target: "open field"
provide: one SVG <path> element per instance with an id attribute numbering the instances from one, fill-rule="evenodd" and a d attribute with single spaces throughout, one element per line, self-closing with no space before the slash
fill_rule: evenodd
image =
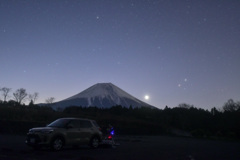
<path id="1" fill-rule="evenodd" d="M 0 135 L 0 159 L 3 160 L 38 160 L 42 159 L 61 160 L 120 160 L 124 159 L 135 160 L 133 159 L 142 160 L 157 160 L 161 159 L 176 160 L 204 160 L 208 159 L 221 160 L 231 159 L 232 160 L 236 159 L 240 159 L 240 142 L 235 142 L 219 141 L 198 139 L 190 138 L 176 137 L 158 136 L 127 136 L 117 137 L 117 141 L 120 145 L 113 148 L 102 146 L 97 149 L 91 149 L 87 146 L 83 146 L 76 149 L 69 148 L 65 148 L 59 152 L 53 152 L 49 150 L 45 149 L 35 151 L 28 147 L 24 144 L 25 136 L 4 135 Z"/>

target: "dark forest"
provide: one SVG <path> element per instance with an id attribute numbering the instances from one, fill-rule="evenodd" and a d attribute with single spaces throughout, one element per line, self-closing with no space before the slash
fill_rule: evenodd
<path id="1" fill-rule="evenodd" d="M 22 105 L 11 100 L 7 102 L 0 101 L 0 134 L 26 134 L 28 130 L 33 127 L 39 127 L 44 126 L 57 118 L 66 117 L 76 117 L 87 118 L 96 120 L 103 129 L 109 124 L 114 126 L 117 134 L 121 135 L 171 135 L 217 139 L 240 139 L 240 103 L 230 99 L 225 103 L 221 109 L 212 108 L 210 111 L 195 107 L 188 104 L 180 104 L 176 107 L 170 108 L 166 106 L 164 109 L 153 109 L 144 107 L 136 108 L 127 108 L 120 106 L 114 106 L 108 109 L 102 109 L 95 107 L 87 107 L 75 106 L 69 107 L 62 111 L 54 111 L 51 107 L 45 106 L 40 107 L 31 103 L 28 105 Z"/>

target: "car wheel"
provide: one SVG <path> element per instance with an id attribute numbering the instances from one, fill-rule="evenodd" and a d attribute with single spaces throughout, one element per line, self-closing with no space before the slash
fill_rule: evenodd
<path id="1" fill-rule="evenodd" d="M 61 150 L 63 148 L 64 142 L 63 138 L 59 137 L 55 138 L 52 140 L 51 146 L 52 150 L 57 151 Z"/>
<path id="2" fill-rule="evenodd" d="M 90 142 L 90 146 L 93 148 L 98 148 L 100 141 L 98 137 L 93 137 Z"/>

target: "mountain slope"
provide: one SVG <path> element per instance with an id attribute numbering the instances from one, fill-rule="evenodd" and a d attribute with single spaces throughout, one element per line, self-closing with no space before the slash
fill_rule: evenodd
<path id="1" fill-rule="evenodd" d="M 129 94 L 123 90 L 116 86 L 111 83 L 98 83 L 81 92 L 80 93 L 61 101 L 55 103 L 51 106 L 55 109 L 59 108 L 63 109 L 70 106 L 85 106 L 83 107 L 95 106 L 101 108 L 109 108 L 116 105 L 121 105 L 121 106 L 129 108 L 131 105 L 134 109 L 136 107 L 140 107 L 144 106 L 145 107 L 149 107 L 153 108 L 154 107 L 150 105 L 144 102 L 143 102 Z"/>

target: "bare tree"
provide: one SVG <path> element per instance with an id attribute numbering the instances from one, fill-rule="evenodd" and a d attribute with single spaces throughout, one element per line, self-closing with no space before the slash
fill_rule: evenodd
<path id="1" fill-rule="evenodd" d="M 236 104 L 236 101 L 235 103 L 233 99 L 229 99 L 223 106 L 223 110 L 226 111 L 231 111 L 229 112 L 237 111 L 239 108 L 240 107 L 238 101 Z"/>
<path id="2" fill-rule="evenodd" d="M 52 104 L 55 100 L 55 98 L 54 97 L 50 97 L 48 98 L 44 101 L 48 104 Z"/>
<path id="3" fill-rule="evenodd" d="M 3 99 L 4 97 L 4 101 L 5 103 L 8 97 L 9 97 L 8 94 L 10 93 L 11 89 L 12 88 L 2 87 L 4 88 L 0 88 L 0 91 L 2 91 Z"/>
<path id="4" fill-rule="evenodd" d="M 37 92 L 32 93 L 34 94 L 29 94 L 28 97 L 29 101 L 32 102 L 33 102 L 33 105 L 39 97 L 39 93 Z"/>
<path id="5" fill-rule="evenodd" d="M 195 107 L 194 106 L 189 104 L 183 103 L 182 103 L 177 106 L 180 108 L 190 109 L 191 107 Z"/>
<path id="6" fill-rule="evenodd" d="M 18 89 L 17 89 L 15 93 L 13 93 L 14 99 L 15 99 L 17 103 L 21 104 L 22 102 L 23 101 L 24 101 L 28 94 L 27 95 L 26 89 L 22 88 Z"/>

